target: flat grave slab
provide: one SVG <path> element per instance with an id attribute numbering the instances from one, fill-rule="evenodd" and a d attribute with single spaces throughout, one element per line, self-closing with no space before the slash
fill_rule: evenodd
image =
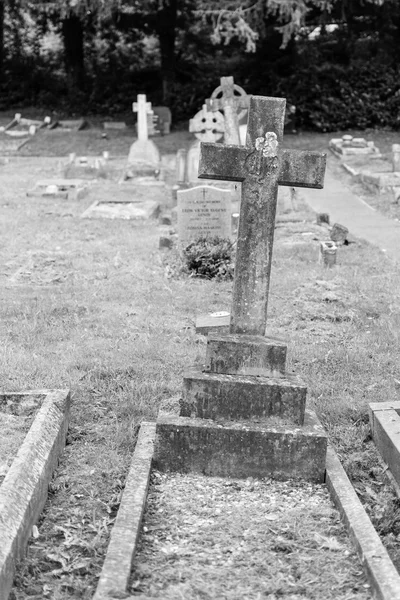
<path id="1" fill-rule="evenodd" d="M 46 502 L 49 483 L 65 444 L 69 421 L 70 407 L 70 394 L 68 390 L 37 390 L 20 393 L 0 394 L 0 420 L 2 431 L 1 449 L 5 445 L 6 454 L 1 454 L 0 499 L 0 582 L 1 600 L 7 600 L 12 585 L 16 564 L 22 558 L 33 527 L 37 520 Z"/>
<path id="2" fill-rule="evenodd" d="M 127 128 L 127 124 L 125 122 L 119 121 L 106 121 L 104 122 L 103 123 L 103 128 L 107 130 L 124 130 Z"/>
<path id="3" fill-rule="evenodd" d="M 17 138 L 12 138 L 8 137 L 4 134 L 0 134 L 0 154 L 4 156 L 9 156 L 17 153 L 20 148 L 29 141 L 29 136 L 23 139 Z"/>
<path id="4" fill-rule="evenodd" d="M 84 119 L 77 119 L 73 120 L 57 120 L 50 124 L 49 129 L 52 130 L 63 131 L 67 132 L 72 131 L 79 131 L 88 127 L 88 122 Z"/>
<path id="5" fill-rule="evenodd" d="M 68 161 L 63 170 L 63 174 L 65 178 L 95 179 L 100 178 L 106 179 L 111 175 L 114 169 L 108 160 L 108 155 L 95 157 L 96 156 L 85 157 L 87 156 L 76 156 L 75 154 L 71 154 Z"/>
<path id="6" fill-rule="evenodd" d="M 47 180 L 40 180 L 36 182 L 34 189 L 27 192 L 27 197 L 52 197 L 56 198 L 78 200 L 86 196 L 88 192 L 88 182 L 81 179 L 49 179 Z"/>
<path id="7" fill-rule="evenodd" d="M 158 218 L 160 211 L 160 206 L 166 203 L 166 196 L 165 185 L 144 185 L 142 184 L 132 185 L 125 183 L 116 184 L 110 183 L 99 186 L 95 186 L 90 189 L 90 196 L 95 200 L 84 212 L 81 216 L 83 218 L 95 218 L 128 219 L 130 220 L 141 219 Z"/>
<path id="8" fill-rule="evenodd" d="M 152 218 L 157 218 L 160 211 L 160 205 L 155 201 L 146 201 L 130 202 L 114 200 L 107 201 L 95 201 L 81 216 L 81 218 L 103 218 L 112 219 L 135 220 L 146 220 Z"/>
<path id="9" fill-rule="evenodd" d="M 330 150 L 339 158 L 354 156 L 367 156 L 370 158 L 380 158 L 381 154 L 379 150 L 375 145 L 373 141 L 368 141 L 363 138 L 355 138 L 350 135 L 345 135 L 340 138 L 334 138 L 330 140 L 329 145 Z"/>

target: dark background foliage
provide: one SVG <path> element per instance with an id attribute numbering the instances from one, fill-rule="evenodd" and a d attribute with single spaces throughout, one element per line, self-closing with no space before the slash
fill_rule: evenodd
<path id="1" fill-rule="evenodd" d="M 296 128 L 324 131 L 378 127 L 397 129 L 400 125 L 400 3 L 396 0 L 294 0 L 279 12 L 276 3 L 265 0 L 209 3 L 205 0 L 118 0 L 59 0 L 51 2 L 28 2 L 24 0 L 0 0 L 0 110 L 19 109 L 30 106 L 67 114 L 105 114 L 110 116 L 130 113 L 132 102 L 138 93 L 145 93 L 154 105 L 166 104 L 172 109 L 174 124 L 182 123 L 195 114 L 219 82 L 220 75 L 231 75 L 249 93 L 285 97 L 297 107 Z M 258 33 L 258 40 L 252 39 L 252 32 Z"/>

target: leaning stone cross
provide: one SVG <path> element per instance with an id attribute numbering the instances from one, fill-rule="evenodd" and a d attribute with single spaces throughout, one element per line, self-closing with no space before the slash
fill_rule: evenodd
<path id="1" fill-rule="evenodd" d="M 147 114 L 151 114 L 153 112 L 151 108 L 151 102 L 146 102 L 146 95 L 142 94 L 138 94 L 137 98 L 137 102 L 133 102 L 132 108 L 134 112 L 138 112 L 138 140 L 148 140 L 148 135 Z"/>
<path id="2" fill-rule="evenodd" d="M 239 136 L 239 123 L 238 110 L 243 109 L 247 109 L 249 105 L 249 97 L 242 88 L 234 83 L 234 79 L 231 77 L 221 77 L 220 81 L 221 85 L 215 89 L 211 96 L 207 101 L 207 107 L 212 111 L 224 110 L 225 132 L 225 143 L 239 145 L 240 141 Z M 235 96 L 235 90 L 239 94 Z"/>
<path id="3" fill-rule="evenodd" d="M 318 152 L 293 150 L 280 150 L 279 145 L 282 139 L 285 113 L 285 99 L 256 96 L 251 96 L 250 101 L 246 146 L 226 146 L 216 143 L 201 143 L 199 174 L 200 178 L 242 182 L 242 194 L 238 235 L 230 330 L 234 334 L 265 335 L 270 275 L 272 255 L 278 185 L 318 188 L 322 188 L 326 163 L 326 155 Z"/>

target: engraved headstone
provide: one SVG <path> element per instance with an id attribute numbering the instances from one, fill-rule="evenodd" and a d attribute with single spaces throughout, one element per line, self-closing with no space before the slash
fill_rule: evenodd
<path id="1" fill-rule="evenodd" d="M 230 191 L 209 186 L 201 186 L 177 191 L 177 213 L 178 235 L 179 242 L 184 243 L 203 237 L 217 237 L 228 238 L 231 234 L 231 214 L 232 210 L 231 206 L 232 196 Z"/>

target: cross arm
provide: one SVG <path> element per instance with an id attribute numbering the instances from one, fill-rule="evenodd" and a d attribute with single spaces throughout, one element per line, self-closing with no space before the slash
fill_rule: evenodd
<path id="1" fill-rule="evenodd" d="M 249 152 L 248 148 L 242 146 L 226 145 L 215 143 L 201 143 L 200 152 L 199 170 L 198 173 L 199 178 L 220 180 L 233 181 L 243 181 L 246 177 L 246 173 L 244 168 L 245 160 Z"/>
<path id="2" fill-rule="evenodd" d="M 309 151 L 291 150 L 281 150 L 280 154 L 279 185 L 301 187 L 316 188 L 321 189 L 323 188 L 327 157 L 325 153 Z"/>

